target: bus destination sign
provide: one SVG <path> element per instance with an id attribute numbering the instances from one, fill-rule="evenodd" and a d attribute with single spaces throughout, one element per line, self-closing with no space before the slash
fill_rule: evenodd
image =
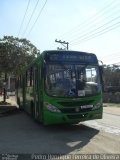
<path id="1" fill-rule="evenodd" d="M 70 52 L 66 53 L 62 52 L 63 53 L 52 53 L 48 54 L 46 58 L 47 58 L 46 60 L 50 62 L 56 61 L 63 62 L 81 62 L 86 63 L 84 62 L 93 63 L 97 63 L 97 59 L 95 55 L 93 54 L 86 53 L 80 52 L 76 53 L 78 52 Z"/>

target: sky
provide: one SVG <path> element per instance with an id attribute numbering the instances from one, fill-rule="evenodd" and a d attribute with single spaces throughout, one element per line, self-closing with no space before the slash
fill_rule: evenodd
<path id="1" fill-rule="evenodd" d="M 104 64 L 120 64 L 120 0 L 0 0 L 0 38 L 3 38 L 4 35 L 17 37 L 21 38 L 25 38 L 31 41 L 41 52 L 45 50 L 54 50 L 58 47 L 65 47 L 60 44 L 55 42 L 55 39 L 68 42 L 69 44 L 69 50 L 83 51 L 96 54 L 99 60 L 102 60 Z"/>

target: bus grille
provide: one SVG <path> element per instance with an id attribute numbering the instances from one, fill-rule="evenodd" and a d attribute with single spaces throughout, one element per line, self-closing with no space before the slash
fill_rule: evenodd
<path id="1" fill-rule="evenodd" d="M 64 113 L 80 113 L 90 111 L 92 110 L 92 108 L 82 109 L 79 107 L 80 108 L 77 107 L 75 108 L 60 108 L 61 112 Z M 76 108 L 77 108 L 77 109 L 76 110 Z"/>
<path id="2" fill-rule="evenodd" d="M 57 102 L 65 108 L 60 107 L 62 108 L 58 108 L 60 109 L 62 113 L 80 113 L 90 111 L 93 109 L 91 108 L 81 108 L 81 106 L 93 104 L 94 100 L 88 100 L 86 101 L 69 102 Z"/>
<path id="3" fill-rule="evenodd" d="M 84 101 L 70 102 L 58 102 L 59 104 L 65 107 L 74 107 L 86 105 L 92 104 L 94 101 L 92 100 L 86 100 L 88 101 Z"/>
<path id="4" fill-rule="evenodd" d="M 87 114 L 83 114 L 85 115 L 81 114 L 79 115 L 68 115 L 66 116 L 70 119 L 75 119 L 86 118 L 87 116 Z"/>

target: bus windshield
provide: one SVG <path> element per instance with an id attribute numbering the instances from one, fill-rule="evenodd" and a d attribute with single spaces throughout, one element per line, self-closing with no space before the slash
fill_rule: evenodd
<path id="1" fill-rule="evenodd" d="M 69 64 L 70 65 L 62 64 L 48 64 L 46 65 L 46 69 L 45 84 L 46 92 L 49 96 L 62 97 L 74 97 L 72 98 L 89 96 L 95 95 L 101 93 L 101 89 L 99 71 L 98 66 L 87 65 L 83 65 Z"/>

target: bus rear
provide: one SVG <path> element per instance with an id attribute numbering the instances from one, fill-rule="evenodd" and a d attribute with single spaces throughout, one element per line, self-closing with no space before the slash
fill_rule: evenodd
<path id="1" fill-rule="evenodd" d="M 79 52 L 71 51 L 45 51 L 43 55 L 44 61 L 44 75 L 43 108 L 43 123 L 47 125 L 48 124 L 63 123 L 68 123 L 73 124 L 88 120 L 99 119 L 103 118 L 102 117 L 103 108 L 102 103 L 102 85 L 100 68 L 98 64 L 98 61 L 95 55 L 90 53 Z"/>

